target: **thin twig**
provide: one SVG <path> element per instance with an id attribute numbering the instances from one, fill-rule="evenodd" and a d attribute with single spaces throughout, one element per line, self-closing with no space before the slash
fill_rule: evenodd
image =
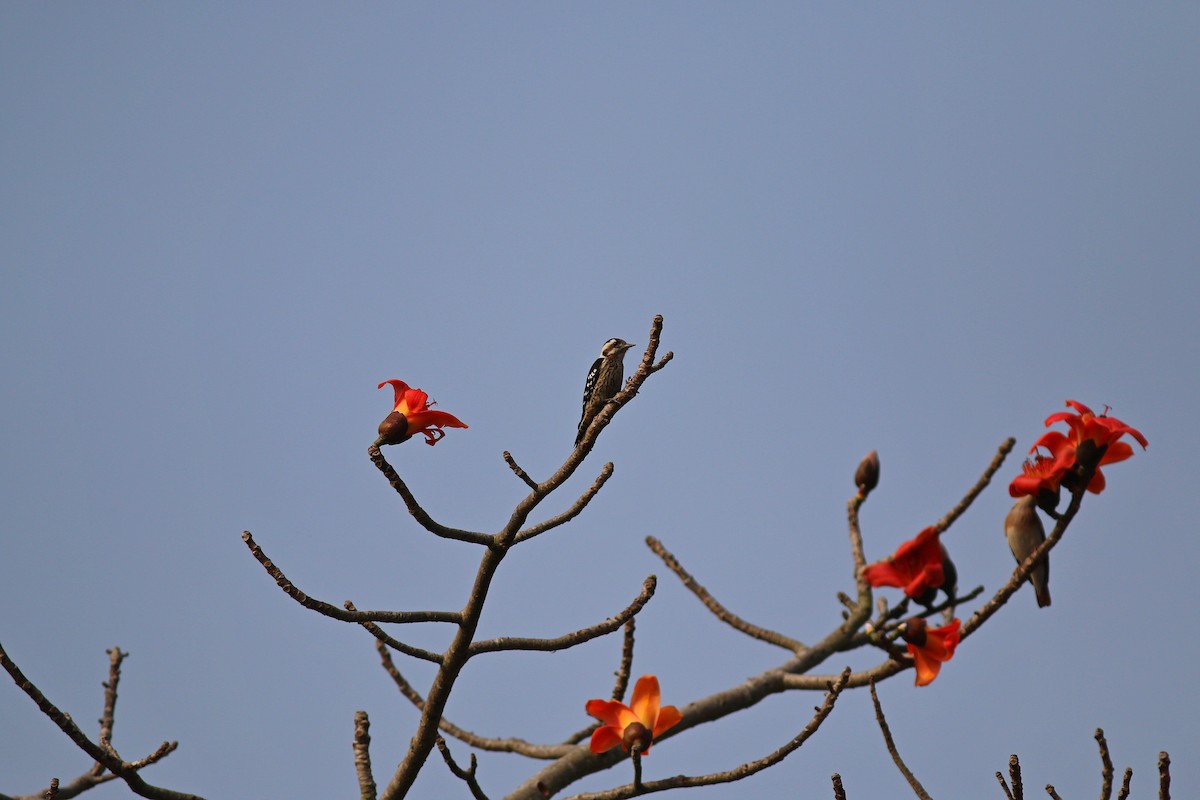
<path id="1" fill-rule="evenodd" d="M 483 791 L 476 778 L 477 766 L 477 760 L 473 753 L 470 757 L 470 765 L 468 769 L 464 770 L 455 762 L 444 738 L 438 737 L 436 741 L 436 745 L 451 773 L 466 782 L 475 800 L 488 800 L 487 796 Z"/>
<path id="2" fill-rule="evenodd" d="M 518 544 L 556 527 L 563 525 L 581 513 L 613 474 L 614 467 L 612 462 L 607 462 L 598 476 L 589 488 L 566 511 L 519 531 L 513 539 L 513 544 Z"/>
<path id="3" fill-rule="evenodd" d="M 1168 752 L 1160 752 L 1158 760 L 1159 782 L 1159 800 L 1170 800 L 1170 760 Z"/>
<path id="4" fill-rule="evenodd" d="M 1132 774 L 1132 769 L 1128 767 L 1125 771 L 1121 787 L 1118 792 L 1117 800 L 1125 800 L 1129 797 Z"/>
<path id="5" fill-rule="evenodd" d="M 996 454 L 977 482 L 964 496 L 936 525 L 939 531 L 946 531 L 961 514 L 969 507 L 988 484 L 1003 463 L 1015 444 L 1015 438 L 1009 437 L 1000 445 Z"/>
<path id="6" fill-rule="evenodd" d="M 874 706 L 877 721 L 883 735 L 887 749 L 897 767 L 917 796 L 922 800 L 931 800 L 930 796 L 913 773 L 908 768 L 899 754 L 885 718 L 876 690 L 873 680 L 870 684 L 870 692 Z"/>
<path id="7" fill-rule="evenodd" d="M 1001 771 L 996 771 L 995 776 L 1005 795 L 1007 800 L 1015 800 L 1015 799 Z"/>
<path id="8" fill-rule="evenodd" d="M 108 680 L 101 685 L 105 688 L 104 697 L 104 704 L 101 719 L 99 720 L 100 728 L 98 743 L 103 747 L 110 747 L 114 725 L 115 709 L 117 698 L 117 689 L 120 678 L 120 668 L 124 659 L 128 654 L 121 651 L 119 647 L 114 647 L 106 651 L 110 661 Z"/>
<path id="9" fill-rule="evenodd" d="M 489 546 L 494 543 L 494 537 L 488 534 L 448 527 L 436 522 L 419 504 L 407 486 L 394 469 L 383 456 L 378 445 L 372 444 L 368 449 L 368 454 L 371 460 L 388 481 L 391 486 L 403 499 L 409 512 L 418 523 L 428 531 L 440 537 L 460 541 Z"/>
<path id="10" fill-rule="evenodd" d="M 656 587 L 656 577 L 652 574 L 645 580 L 641 591 L 631 604 L 617 614 L 598 624 L 574 631 L 555 638 L 501 637 L 476 642 L 470 645 L 468 652 L 471 657 L 487 652 L 521 650 L 555 651 L 569 648 L 598 637 L 615 631 L 640 611 L 653 595 Z"/>
<path id="11" fill-rule="evenodd" d="M 576 795 L 568 800 L 619 800 L 670 789 L 712 785 L 734 782 L 748 777 L 778 763 L 801 746 L 820 726 L 832 711 L 838 697 L 845 688 L 850 672 L 848 667 L 836 682 L 828 687 L 826 697 L 809 722 L 796 737 L 764 758 L 742 764 L 730 770 L 698 776 L 679 775 L 666 779 L 644 783 L 639 787 L 634 783 L 600 792 Z"/>
<path id="12" fill-rule="evenodd" d="M 832 780 L 834 796 L 835 800 L 847 800 L 841 777 L 839 773 L 833 773 L 831 777 Z"/>
<path id="13" fill-rule="evenodd" d="M 462 728 L 443 717 L 439 720 L 439 730 L 473 747 L 483 750 L 499 752 L 511 752 L 533 758 L 550 760 L 558 758 L 575 749 L 567 745 L 537 745 L 518 738 L 499 738 L 485 737 Z M 424 710 L 426 700 L 404 677 L 397 668 L 386 645 L 377 641 L 376 648 L 380 656 L 383 668 L 391 678 L 403 696 L 407 699 L 419 710 Z"/>
<path id="14" fill-rule="evenodd" d="M 1063 800 L 1057 793 L 1054 786 L 1051 784 L 1047 784 L 1045 788 L 1050 797 L 1054 800 Z"/>
<path id="15" fill-rule="evenodd" d="M 376 800 L 377 788 L 373 775 L 369 748 L 371 740 L 369 732 L 370 722 L 367 712 L 363 710 L 357 710 L 354 716 L 355 724 L 353 742 L 354 764 L 360 791 L 360 800 Z"/>
<path id="16" fill-rule="evenodd" d="M 152 800 L 203 800 L 197 796 L 151 785 L 141 778 L 137 770 L 146 765 L 158 760 L 173 750 L 176 743 L 164 743 L 155 753 L 139 762 L 124 762 L 109 750 L 90 740 L 78 727 L 71 718 L 56 706 L 25 676 L 16 663 L 12 661 L 4 649 L 0 645 L 0 664 L 23 692 L 32 699 L 42 713 L 54 722 L 81 750 L 125 782 L 134 793 Z"/>
<path id="17" fill-rule="evenodd" d="M 531 478 L 524 469 L 517 464 L 509 451 L 504 451 L 502 455 L 505 461 L 516 475 L 532 490 L 536 492 L 539 491 L 538 483 Z"/>
<path id="18" fill-rule="evenodd" d="M 705 587 L 697 582 L 691 574 L 682 566 L 674 555 L 655 537 L 647 536 L 645 541 L 647 545 L 681 581 L 685 587 L 695 595 L 718 619 L 737 630 L 756 639 L 772 644 L 795 653 L 799 653 L 806 649 L 804 644 L 783 634 L 751 623 L 731 612 L 715 599 Z"/>
<path id="19" fill-rule="evenodd" d="M 631 676 L 635 639 L 635 631 L 636 619 L 631 617 L 624 625 L 624 631 L 622 653 L 620 664 L 617 673 L 612 695 L 613 700 L 623 700 Z"/>
<path id="20" fill-rule="evenodd" d="M 1097 728 L 1094 735 L 1099 748 L 1099 753 L 1102 763 L 1102 783 L 1100 800 L 1110 800 L 1112 791 L 1114 768 L 1111 760 L 1107 741 L 1102 728 Z"/>
<path id="21" fill-rule="evenodd" d="M 1014 800 L 1023 800 L 1023 787 L 1022 774 L 1019 760 L 1016 754 L 1010 755 L 1009 766 L 1009 772 L 1012 785 Z"/>
<path id="22" fill-rule="evenodd" d="M 443 656 L 439 654 L 403 642 L 389 634 L 373 622 L 362 620 L 359 624 L 379 641 L 397 651 L 409 656 L 439 664 L 443 663 Z M 357 610 L 351 602 L 347 600 L 347 611 L 356 612 Z"/>
<path id="23" fill-rule="evenodd" d="M 262 549 L 255 541 L 249 531 L 244 531 L 242 537 L 252 554 L 286 594 L 306 608 L 338 620 L 352 623 L 381 622 L 402 624 L 425 622 L 440 622 L 460 624 L 462 620 L 462 612 L 432 611 L 398 612 L 394 611 L 352 611 L 312 598 L 297 587 L 287 577 L 266 555 Z"/>

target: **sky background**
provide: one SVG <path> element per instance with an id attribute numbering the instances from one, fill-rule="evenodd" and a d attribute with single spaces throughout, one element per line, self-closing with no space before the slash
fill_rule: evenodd
<path id="1" fill-rule="evenodd" d="M 127 760 L 177 738 L 180 750 L 144 774 L 150 782 L 211 797 L 357 797 L 350 745 L 356 708 L 370 712 L 377 780 L 386 783 L 418 719 L 381 669 L 367 632 L 308 612 L 281 593 L 239 539 L 245 529 L 306 593 L 363 608 L 460 609 L 480 552 L 420 530 L 365 455 L 392 397 L 375 384 L 395 376 L 421 388 L 471 426 L 428 448 L 416 441 L 384 450 L 432 515 L 450 526 L 496 531 L 525 492 L 500 458 L 505 449 L 540 479 L 570 454 L 584 376 L 601 343 L 616 335 L 643 346 L 655 313 L 675 358 L 618 417 L 574 480 L 544 506 L 557 514 L 612 460 L 616 474 L 581 518 L 512 552 L 496 580 L 479 635 L 558 635 L 616 614 L 656 572 L 660 590 L 640 616 L 634 674 L 657 673 L 666 702 L 681 706 L 781 663 L 787 654 L 722 627 L 642 544 L 654 534 L 731 610 L 809 642 L 841 621 L 836 593 L 853 589 L 844 513 L 857 461 L 877 448 L 883 481 L 861 514 L 868 559 L 879 559 L 950 509 L 1009 435 L 1019 443 L 994 484 L 945 536 L 964 588 L 1001 586 L 1015 565 L 1002 536 L 1008 483 L 1047 417 L 1075 398 L 1141 429 L 1151 448 L 1112 468 L 1052 556 L 1052 608 L 1039 610 L 1028 587 L 963 647 L 932 686 L 916 689 L 908 672 L 880 687 L 902 754 L 934 797 L 1001 797 L 994 775 L 1018 752 L 1031 790 L 1053 782 L 1065 798 L 1095 795 L 1100 777 L 1093 729 L 1106 729 L 1117 769 L 1134 767 L 1134 797 L 1155 796 L 1158 751 L 1172 753 L 1174 797 L 1200 797 L 1200 720 L 1196 712 L 1197 394 L 1200 215 L 1200 6 L 1069 4 L 291 4 L 7 4 L 0 27 L 0 373 L 0 641 L 33 681 L 94 736 L 110 646 L 127 649 L 114 742 Z M 559 654 L 497 654 L 472 661 L 454 691 L 446 716 L 479 734 L 552 742 L 588 724 L 583 701 L 610 692 L 620 635 Z M 780 765 L 741 784 L 697 790 L 697 798 L 831 797 L 829 774 L 840 772 L 851 800 L 905 796 L 862 690 L 845 695 L 818 735 Z M 807 721 L 820 695 L 794 692 L 661 744 L 646 763 L 646 778 L 730 768 L 787 742 Z M 30 793 L 85 771 L 90 763 L 13 684 L 0 685 L 0 793 Z M 498 799 L 539 766 L 517 756 L 481 754 L 480 782 Z M 422 772 L 413 797 L 468 797 L 436 757 Z M 570 787 L 583 792 L 628 782 L 628 764 Z M 442 647 L 447 631 L 422 627 L 408 633 L 414 644 Z M 399 665 L 423 689 L 433 671 L 401 657 Z M 868 667 L 878 655 L 855 652 L 823 665 Z M 89 797 L 130 797 L 122 784 L 107 784 Z"/>

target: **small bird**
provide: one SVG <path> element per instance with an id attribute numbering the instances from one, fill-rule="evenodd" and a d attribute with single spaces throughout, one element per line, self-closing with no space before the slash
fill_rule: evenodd
<path id="1" fill-rule="evenodd" d="M 1032 496 L 1023 496 L 1017 500 L 1007 515 L 1005 521 L 1005 532 L 1008 543 L 1018 564 L 1022 564 L 1030 554 L 1045 541 L 1046 537 L 1043 525 L 1036 511 L 1036 499 Z M 1033 568 L 1028 577 L 1034 589 L 1038 606 L 1047 607 L 1051 605 L 1051 599 L 1048 587 L 1048 557 Z"/>
<path id="2" fill-rule="evenodd" d="M 626 351 L 634 346 L 617 337 L 606 341 L 601 350 L 601 355 L 593 364 L 587 376 L 584 389 L 582 414 L 575 443 L 579 444 L 591 422 L 603 408 L 608 401 L 621 390 L 623 379 L 623 359 Z"/>

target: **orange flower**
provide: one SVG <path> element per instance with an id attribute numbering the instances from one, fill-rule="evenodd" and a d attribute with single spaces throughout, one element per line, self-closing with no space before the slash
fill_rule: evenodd
<path id="1" fill-rule="evenodd" d="M 899 626 L 900 633 L 907 643 L 907 648 L 914 660 L 916 672 L 915 686 L 925 686 L 932 682 L 937 676 L 943 663 L 951 659 L 960 640 L 960 620 L 956 618 L 952 619 L 949 625 L 938 628 L 929 628 L 925 619 L 918 617 L 914 617 L 907 620 Z"/>
<path id="2" fill-rule="evenodd" d="M 428 394 L 419 389 L 412 389 L 405 382 L 392 378 L 379 384 L 378 389 L 390 384 L 394 387 L 395 401 L 394 409 L 380 424 L 376 445 L 399 444 L 419 433 L 425 434 L 427 444 L 432 446 L 445 435 L 442 427 L 469 428 L 466 424 L 447 412 L 429 409 Z"/>
<path id="3" fill-rule="evenodd" d="M 1057 492 L 1060 483 L 1073 491 L 1077 482 L 1075 472 L 1086 466 L 1095 468 L 1087 487 L 1088 491 L 1098 494 L 1104 490 L 1107 481 L 1099 467 L 1128 459 L 1134 452 L 1129 443 L 1118 440 L 1128 433 L 1145 449 L 1148 445 L 1146 438 L 1137 430 L 1106 413 L 1096 416 L 1089 407 L 1069 399 L 1065 403 L 1079 413 L 1059 412 L 1048 417 L 1045 421 L 1046 427 L 1058 422 L 1067 422 L 1070 435 L 1057 431 L 1049 431 L 1036 441 L 1030 452 L 1043 448 L 1050 452 L 1050 458 L 1037 454 L 1032 469 L 1027 461 L 1024 475 L 1016 477 L 1010 486 L 1010 495 L 1015 497 L 1027 494 L 1038 496 L 1047 491 Z"/>
<path id="4" fill-rule="evenodd" d="M 661 695 L 657 678 L 652 675 L 644 675 L 636 682 L 630 707 L 616 700 L 590 699 L 585 706 L 586 712 L 605 723 L 593 733 L 590 744 L 591 751 L 597 754 L 605 752 L 620 744 L 627 753 L 636 742 L 641 745 L 640 754 L 648 754 L 653 739 L 678 723 L 683 718 L 675 706 L 660 706 Z"/>
<path id="5" fill-rule="evenodd" d="M 935 526 L 930 526 L 920 532 L 914 539 L 904 542 L 891 557 L 867 566 L 862 574 L 872 587 L 891 586 L 903 588 L 906 595 L 925 605 L 931 605 L 937 589 L 945 589 L 948 594 L 952 591 L 956 582 L 956 575 L 944 549 L 939 540 L 940 531 Z"/>

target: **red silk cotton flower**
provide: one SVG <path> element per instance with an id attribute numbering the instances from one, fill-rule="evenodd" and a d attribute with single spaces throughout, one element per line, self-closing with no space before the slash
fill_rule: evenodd
<path id="1" fill-rule="evenodd" d="M 1104 490 L 1107 481 L 1099 467 L 1128 459 L 1134 452 L 1129 443 L 1119 440 L 1127 434 L 1137 441 L 1145 450 L 1149 441 L 1137 430 L 1106 413 L 1097 415 L 1088 407 L 1076 401 L 1067 400 L 1066 404 L 1078 413 L 1059 412 L 1048 417 L 1044 422 L 1047 427 L 1058 422 L 1066 422 L 1070 435 L 1057 431 L 1049 431 L 1037 440 L 1029 452 L 1033 453 L 1041 447 L 1049 452 L 1050 456 L 1036 455 L 1034 460 L 1026 462 L 1023 475 L 1017 477 L 1010 485 L 1010 495 L 1016 497 L 1027 495 L 1041 496 L 1048 492 L 1057 494 L 1060 483 L 1070 490 L 1075 490 L 1075 471 L 1089 466 L 1095 468 L 1086 490 L 1098 494 Z"/>
<path id="2" fill-rule="evenodd" d="M 393 386 L 395 398 L 394 410 L 379 424 L 379 436 L 375 445 L 399 444 L 420 433 L 426 437 L 426 443 L 431 446 L 444 437 L 443 427 L 468 428 L 466 424 L 447 412 L 429 409 L 427 392 L 411 388 L 402 380 L 392 379 L 379 384 L 378 389 L 389 384 Z"/>
<path id="3" fill-rule="evenodd" d="M 661 696 L 657 678 L 652 675 L 644 675 L 636 682 L 630 707 L 616 700 L 590 699 L 585 706 L 586 712 L 600 720 L 604 724 L 593 733 L 590 744 L 591 751 L 599 755 L 619 745 L 628 753 L 634 744 L 639 744 L 641 754 L 648 754 L 653 739 L 678 723 L 683 717 L 675 706 L 660 706 Z"/>
<path id="4" fill-rule="evenodd" d="M 913 539 L 903 543 L 891 557 L 867 566 L 862 575 L 872 587 L 891 586 L 903 588 L 906 595 L 926 604 L 930 604 L 937 589 L 942 588 L 947 584 L 945 551 L 939 540 L 940 533 L 936 526 L 930 526 L 923 530 Z"/>
<path id="5" fill-rule="evenodd" d="M 907 641 L 907 648 L 914 660 L 916 673 L 915 686 L 925 686 L 932 682 L 937 676 L 943 663 L 951 659 L 960 640 L 960 620 L 955 618 L 946 626 L 938 628 L 929 628 L 925 619 L 918 617 L 907 619 L 900 627 L 901 636 Z"/>

